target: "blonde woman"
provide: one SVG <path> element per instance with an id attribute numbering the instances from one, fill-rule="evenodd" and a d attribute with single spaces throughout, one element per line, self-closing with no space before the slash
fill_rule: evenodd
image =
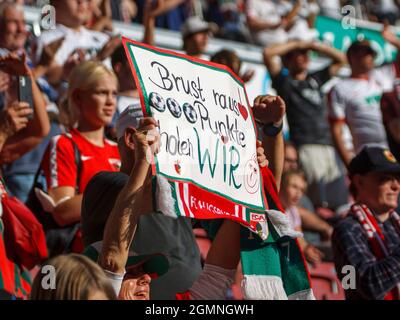
<path id="1" fill-rule="evenodd" d="M 41 193 L 39 198 L 45 211 L 50 212 L 56 224 L 60 227 L 71 225 L 80 221 L 82 194 L 89 180 L 100 171 L 118 171 L 120 166 L 120 159 L 117 144 L 104 138 L 104 127 L 111 123 L 116 107 L 117 80 L 113 72 L 99 62 L 87 61 L 80 64 L 73 69 L 69 78 L 68 101 L 68 107 L 72 116 L 72 126 L 68 133 L 56 136 L 50 142 L 42 161 L 42 168 L 46 177 L 48 195 Z"/>
<path id="2" fill-rule="evenodd" d="M 31 300 L 116 300 L 116 296 L 113 288 L 100 267 L 88 258 L 82 255 L 76 254 L 71 254 L 67 255 L 62 255 L 48 260 L 38 273 L 34 280 L 30 297 Z M 55 280 L 51 279 L 47 276 L 54 270 Z"/>

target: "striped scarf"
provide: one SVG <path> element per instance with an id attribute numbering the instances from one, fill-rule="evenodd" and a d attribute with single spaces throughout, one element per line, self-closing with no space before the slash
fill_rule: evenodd
<path id="1" fill-rule="evenodd" d="M 244 279 L 242 283 L 242 291 L 245 298 L 257 300 L 310 299 L 315 299 L 311 288 L 309 275 L 304 257 L 296 239 L 302 234 L 291 229 L 289 219 L 285 214 L 279 199 L 275 181 L 271 171 L 267 168 L 260 168 L 269 209 L 262 215 L 266 218 L 259 222 L 260 227 L 256 235 L 251 225 L 250 213 L 248 209 L 236 210 L 239 206 L 227 210 L 232 210 L 235 214 L 234 218 L 240 216 L 250 224 L 246 227 L 241 227 L 241 260 Z M 180 215 L 200 219 L 202 226 L 211 238 L 215 236 L 223 220 L 214 217 L 198 216 L 188 208 L 188 197 L 185 193 L 185 186 L 180 183 L 163 181 L 159 176 L 154 184 L 157 210 L 174 218 Z M 208 200 L 215 195 L 207 194 Z"/>
<path id="2" fill-rule="evenodd" d="M 269 300 L 315 300 L 311 286 L 311 281 L 304 256 L 300 248 L 296 238 L 302 236 L 301 233 L 292 230 L 288 216 L 284 212 L 283 207 L 280 202 L 276 185 L 272 172 L 267 168 L 262 168 L 261 171 L 269 208 L 266 212 L 268 232 L 268 237 L 265 241 L 258 237 L 249 236 L 249 231 L 245 232 L 246 228 L 242 228 L 241 241 L 241 260 L 244 278 L 242 284 L 242 291 L 246 299 Z"/>
<path id="3" fill-rule="evenodd" d="M 367 235 L 368 241 L 372 249 L 374 255 L 379 261 L 389 256 L 387 244 L 383 233 L 375 217 L 367 206 L 363 204 L 356 204 L 351 207 L 351 214 L 356 217 L 360 224 L 361 224 Z M 400 289 L 399 285 L 395 287 L 385 295 L 384 300 L 400 300 Z M 400 217 L 394 210 L 390 215 L 390 219 L 392 219 L 394 225 L 397 232 L 400 234 Z"/>

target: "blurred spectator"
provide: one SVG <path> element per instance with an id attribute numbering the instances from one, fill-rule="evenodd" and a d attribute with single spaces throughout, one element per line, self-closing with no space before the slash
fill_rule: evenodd
<path id="1" fill-rule="evenodd" d="M 30 300 L 117 300 L 116 296 L 110 282 L 106 277 L 102 269 L 95 263 L 85 256 L 76 254 L 70 254 L 68 255 L 61 255 L 47 261 L 37 274 L 34 280 L 30 297 Z M 54 289 L 44 288 L 43 283 L 49 272 L 42 272 L 43 267 L 52 266 L 55 271 L 55 278 Z"/>
<path id="2" fill-rule="evenodd" d="M 46 75 L 50 83 L 56 85 L 62 80 L 67 78 L 68 74 L 72 67 L 84 60 L 91 59 L 95 59 L 102 61 L 109 57 L 115 49 L 120 44 L 119 37 L 110 37 L 103 33 L 86 29 L 84 26 L 87 21 L 88 17 L 89 2 L 80 0 L 52 0 L 51 3 L 55 8 L 56 12 L 56 29 L 44 31 L 37 40 L 36 57 L 36 61 L 38 61 L 42 53 L 44 46 L 61 38 L 64 39 L 54 58 L 55 61 L 51 69 L 47 71 Z"/>
<path id="3" fill-rule="evenodd" d="M 271 0 L 248 0 L 247 3 L 246 13 L 247 17 L 247 23 L 256 43 L 263 46 L 269 46 L 278 43 L 284 43 L 287 39 L 287 34 L 285 29 L 287 21 L 280 16 L 275 3 Z"/>
<path id="4" fill-rule="evenodd" d="M 227 66 L 237 75 L 245 82 L 247 82 L 251 80 L 254 75 L 254 70 L 248 70 L 244 73 L 241 73 L 242 62 L 238 55 L 233 51 L 226 49 L 222 49 L 216 53 L 211 57 L 210 61 L 218 63 Z"/>
<path id="5" fill-rule="evenodd" d="M 42 192 L 39 200 L 43 203 L 51 204 L 50 212 L 58 226 L 66 226 L 80 221 L 82 194 L 91 178 L 98 172 L 103 170 L 118 171 L 120 166 L 119 154 L 116 144 L 104 138 L 104 126 L 111 123 L 116 107 L 117 80 L 113 72 L 99 62 L 88 61 L 82 63 L 73 69 L 69 78 L 68 101 L 71 116 L 69 133 L 53 137 L 42 161 L 42 168 L 45 172 L 48 192 L 48 196 Z M 77 164 L 75 148 L 79 153 L 79 159 Z"/>
<path id="6" fill-rule="evenodd" d="M 32 84 L 32 98 L 33 104 L 31 107 L 34 115 L 33 120 L 28 123 L 27 127 L 16 135 L 9 139 L 1 152 L 1 159 L 0 164 L 9 163 L 17 159 L 30 150 L 39 144 L 49 131 L 49 120 L 47 114 L 43 97 L 36 83 L 32 72 L 27 65 L 26 55 L 24 54 L 19 58 L 15 53 L 11 53 L 0 58 L 0 71 L 7 74 L 19 77 L 22 76 L 29 78 Z M 6 104 L 10 106 L 14 101 L 18 100 L 17 95 L 17 79 L 15 79 L 9 89 L 5 100 Z M 19 135 L 25 135 L 29 133 L 29 140 L 28 138 L 23 142 L 19 141 Z"/>
<path id="7" fill-rule="evenodd" d="M 209 0 L 205 2 L 204 12 L 205 20 L 215 23 L 219 27 L 219 31 L 215 36 L 233 41 L 246 42 L 251 42 L 251 36 L 247 27 L 244 11 L 245 4 L 243 0 L 236 1 L 236 0 Z"/>
<path id="8" fill-rule="evenodd" d="M 206 48 L 208 44 L 209 36 L 210 31 L 212 30 L 212 26 L 197 16 L 193 16 L 188 18 L 183 25 L 181 30 L 183 42 L 183 49 L 187 55 L 196 57 L 201 58 L 205 52 Z"/>
<path id="9" fill-rule="evenodd" d="M 298 231 L 302 231 L 302 222 L 298 207 L 301 198 L 304 194 L 306 189 L 306 183 L 304 175 L 301 171 L 289 171 L 283 174 L 281 186 L 279 193 L 280 200 L 285 209 L 294 230 Z M 298 240 L 301 247 L 308 262 L 315 264 L 320 263 L 324 254 L 315 247 L 307 242 L 304 238 L 299 238 Z"/>
<path id="10" fill-rule="evenodd" d="M 114 20 L 118 20 L 128 24 L 132 22 L 132 20 L 136 17 L 137 13 L 137 8 L 136 1 L 134 0 L 112 0 L 110 3 L 111 13 L 113 21 Z"/>
<path id="11" fill-rule="evenodd" d="M 173 218 L 157 213 L 152 200 L 152 189 L 150 184 L 143 193 L 143 206 L 148 214 L 140 216 L 132 245 L 132 250 L 141 255 L 157 253 L 161 252 L 169 258 L 170 265 L 168 273 L 150 284 L 152 299 L 175 299 L 175 293 L 184 291 L 191 286 L 201 271 L 200 254 L 193 234 L 191 220 L 184 217 Z M 141 165 L 148 165 L 147 161 L 136 163 L 135 150 L 135 135 L 139 126 L 143 126 L 143 115 L 141 107 L 137 105 L 127 107 L 121 115 L 117 123 L 117 131 L 118 143 L 122 164 L 120 172 L 103 172 L 96 175 L 90 182 L 85 191 L 82 206 L 82 228 L 84 244 L 86 246 L 92 243 L 103 240 L 98 236 L 103 234 L 105 224 L 119 196 L 125 188 L 129 188 L 135 180 L 129 179 L 134 167 Z M 132 179 L 141 178 L 133 175 Z M 149 123 L 150 129 L 153 124 Z"/>
<path id="12" fill-rule="evenodd" d="M 97 31 L 113 31 L 112 19 L 111 21 L 112 15 L 111 8 L 109 0 L 88 0 L 89 4 L 88 12 L 88 16 L 86 24 L 86 28 Z"/>
<path id="13" fill-rule="evenodd" d="M 328 16 L 334 18 L 340 18 L 342 17 L 341 12 L 341 8 L 343 5 L 344 0 L 318 0 L 317 2 L 320 8 L 320 11 L 321 15 Z"/>
<path id="14" fill-rule="evenodd" d="M 387 22 L 392 25 L 396 24 L 397 19 L 400 17 L 399 4 L 396 0 L 366 0 L 366 8 L 368 11 L 370 16 L 372 15 L 379 23 Z"/>
<path id="15" fill-rule="evenodd" d="M 335 208 L 347 202 L 347 195 L 330 194 L 329 189 L 334 187 L 345 190 L 343 174 L 332 143 L 327 120 L 327 109 L 324 99 L 324 95 L 321 88 L 331 77 L 335 75 L 345 62 L 345 56 L 335 49 L 320 43 L 297 41 L 291 41 L 284 44 L 267 47 L 264 51 L 264 60 L 272 80 L 272 85 L 287 103 L 287 117 L 289 125 L 291 139 L 298 149 L 301 168 L 305 173 L 309 187 L 308 193 L 314 205 Z M 334 61 L 323 69 L 313 73 L 308 73 L 309 61 L 309 54 L 311 50 L 326 55 Z M 287 70 L 282 67 L 276 59 L 281 56 L 283 65 Z"/>
<path id="16" fill-rule="evenodd" d="M 299 170 L 299 164 L 298 153 L 296 148 L 293 142 L 289 141 L 285 141 L 284 144 L 284 154 L 283 173 L 290 171 L 294 171 Z M 314 206 L 311 201 L 307 196 L 305 193 L 300 200 L 300 204 L 301 206 L 309 211 L 314 212 L 315 210 Z"/>
<path id="17" fill-rule="evenodd" d="M 394 83 L 394 90 L 390 92 L 384 93 L 381 100 L 381 109 L 383 121 L 389 146 L 391 151 L 399 162 L 400 160 L 400 83 L 398 77 Z"/>
<path id="18" fill-rule="evenodd" d="M 38 170 L 39 164 L 51 136 L 61 133 L 58 124 L 52 122 L 50 128 L 50 132 L 35 149 L 14 161 L 0 161 L 1 164 L 8 163 L 2 167 L 3 177 L 11 194 L 17 197 L 22 201 L 25 202 L 32 185 L 36 171 Z M 2 26 L 0 29 L 0 56 L 12 52 L 21 56 L 25 51 L 25 47 L 28 33 L 25 26 L 25 21 L 22 7 L 10 2 L 0 4 L 0 23 Z M 58 48 L 61 43 L 50 43 L 45 49 L 38 65 L 33 67 L 32 63 L 28 60 L 28 65 L 31 70 L 35 80 L 40 76 L 51 62 Z M 0 71 L 0 101 L 0 106 L 4 102 L 8 89 L 10 88 L 12 76 Z M 41 90 L 44 90 L 48 95 L 49 93 L 44 82 L 39 80 L 38 84 Z M 35 89 L 34 92 L 35 96 L 39 94 Z M 16 79 L 14 76 L 14 87 Z"/>
<path id="19" fill-rule="evenodd" d="M 0 152 L 4 151 L 11 152 L 14 159 L 33 148 L 40 142 L 39 138 L 33 136 L 33 129 L 38 118 L 40 119 L 43 112 L 38 109 L 42 105 L 35 105 L 35 110 L 25 102 L 11 101 L 4 109 L 0 111 Z M 16 259 L 6 250 L 6 246 L 4 234 L 3 211 L 2 202 L 0 202 L 0 298 L 1 300 L 8 299 L 22 298 L 26 292 L 30 287 L 30 282 L 28 273 L 22 266 L 16 263 Z M 11 71 L 11 65 L 14 67 L 20 67 L 23 71 L 26 67 L 21 66 L 22 62 L 18 62 L 15 56 L 8 56 L 0 58 L 1 67 L 7 69 L 4 71 Z M 2 200 L 4 196 L 3 193 L 7 193 L 6 188 L 2 179 L 0 179 L 0 196 Z M 33 112 L 38 112 L 39 116 L 35 116 L 35 121 L 29 121 L 28 116 L 32 116 Z M 43 116 L 43 120 L 48 119 Z M 46 126 L 45 120 L 43 125 Z M 11 244 L 7 243 L 8 247 Z"/>
<path id="20" fill-rule="evenodd" d="M 318 11 L 318 6 L 314 4 L 311 6 L 305 1 L 296 1 L 294 5 L 289 1 L 257 0 L 247 0 L 247 24 L 254 37 L 254 41 L 261 46 L 270 46 L 276 44 L 283 43 L 291 39 L 298 38 L 309 41 L 315 36 L 309 27 L 313 28 L 313 17 Z M 301 11 L 303 17 L 299 16 Z M 307 21 L 310 17 L 310 23 Z"/>
<path id="21" fill-rule="evenodd" d="M 329 95 L 329 116 L 331 124 L 331 130 L 335 145 L 345 165 L 348 166 L 351 160 L 352 155 L 346 147 L 342 136 L 343 124 L 347 123 L 352 134 L 355 154 L 359 152 L 366 145 L 378 145 L 382 147 L 387 147 L 387 140 L 384 127 L 382 121 L 382 116 L 380 108 L 380 102 L 383 92 L 392 90 L 397 68 L 398 68 L 398 61 L 392 64 L 384 65 L 378 68 L 374 68 L 374 58 L 376 54 L 367 40 L 353 42 L 347 51 L 347 55 L 352 74 L 350 78 L 344 79 L 334 86 Z M 396 43 L 395 38 L 387 29 L 383 33 L 384 38 L 389 39 L 394 44 L 400 46 L 398 42 Z"/>
<path id="22" fill-rule="evenodd" d="M 399 300 L 400 268 L 400 216 L 394 211 L 397 207 L 400 190 L 400 165 L 389 150 L 379 147 L 371 147 L 367 146 L 349 163 L 349 174 L 351 178 L 351 190 L 356 202 L 349 211 L 348 216 L 341 221 L 335 228 L 332 238 L 336 270 L 340 279 L 346 277 L 349 282 L 348 272 L 343 272 L 343 266 L 352 266 L 356 269 L 352 281 L 354 287 L 345 290 L 346 299 Z"/>
<path id="23" fill-rule="evenodd" d="M 160 6 L 160 10 L 157 15 L 156 21 L 155 23 L 156 27 L 161 28 L 177 31 L 181 29 L 182 25 L 191 12 L 191 0 L 150 0 L 155 5 Z M 147 4 L 145 3 L 149 0 L 137 0 L 136 3 L 138 8 L 137 21 L 143 24 L 144 11 Z"/>

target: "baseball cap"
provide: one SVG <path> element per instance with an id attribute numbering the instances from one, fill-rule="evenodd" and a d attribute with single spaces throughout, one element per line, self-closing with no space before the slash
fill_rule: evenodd
<path id="1" fill-rule="evenodd" d="M 212 30 L 212 26 L 208 23 L 197 16 L 192 16 L 188 18 L 187 18 L 181 29 L 182 37 L 185 38 L 191 35 L 201 32 L 207 31 L 211 31 Z"/>
<path id="2" fill-rule="evenodd" d="M 131 251 L 128 257 L 125 269 L 136 267 L 142 267 L 143 271 L 147 274 L 153 279 L 155 279 L 161 276 L 167 272 L 169 268 L 169 260 L 165 255 L 161 253 L 157 253 L 145 255 L 138 255 Z M 83 254 L 95 262 L 97 262 L 102 245 L 102 241 L 99 241 L 88 246 L 84 249 Z"/>
<path id="3" fill-rule="evenodd" d="M 118 141 L 122 136 L 123 138 L 125 130 L 128 127 L 138 128 L 140 119 L 144 117 L 141 105 L 140 103 L 136 103 L 138 104 L 133 104 L 128 106 L 120 115 L 116 123 L 117 137 Z"/>
<path id="4" fill-rule="evenodd" d="M 371 146 L 366 146 L 354 157 L 350 163 L 349 168 L 349 175 L 352 176 L 356 174 L 365 174 L 371 172 L 400 173 L 400 164 L 389 150 L 381 147 Z"/>
<path id="5" fill-rule="evenodd" d="M 363 40 L 357 40 L 352 43 L 347 50 L 347 56 L 351 55 L 351 54 L 360 50 L 366 50 L 367 53 L 370 53 L 374 55 L 375 56 L 376 55 L 376 51 L 372 48 L 370 41 L 369 41 L 365 39 Z"/>

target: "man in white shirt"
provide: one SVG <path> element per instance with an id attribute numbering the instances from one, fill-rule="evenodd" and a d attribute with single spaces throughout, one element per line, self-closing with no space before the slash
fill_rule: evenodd
<path id="1" fill-rule="evenodd" d="M 37 60 L 40 56 L 44 46 L 61 38 L 64 39 L 55 56 L 55 65 L 52 71 L 58 67 L 58 71 L 72 55 L 80 51 L 84 59 L 89 59 L 98 58 L 100 61 L 108 57 L 103 55 L 100 58 L 98 52 L 110 41 L 110 37 L 104 33 L 86 29 L 84 25 L 88 17 L 88 1 L 78 0 L 52 0 L 51 3 L 55 8 L 56 12 L 56 28 L 43 32 L 37 41 L 36 56 Z M 112 53 L 111 51 L 108 55 Z"/>
<path id="2" fill-rule="evenodd" d="M 286 22 L 281 17 L 275 3 L 270 0 L 248 0 L 246 9 L 247 19 L 247 23 L 252 33 L 256 43 L 263 46 L 268 46 L 273 44 L 282 43 L 287 40 L 287 33 L 284 27 Z"/>
<path id="3" fill-rule="evenodd" d="M 352 153 L 345 146 L 342 136 L 343 124 L 347 123 L 352 135 L 355 154 L 358 153 L 365 145 L 373 145 L 387 148 L 387 141 L 380 108 L 380 100 L 383 93 L 391 90 L 396 76 L 395 64 L 390 64 L 382 66 L 378 68 L 374 68 L 374 58 L 376 54 L 366 39 L 362 41 L 355 41 L 349 48 L 347 52 L 348 61 L 352 72 L 350 78 L 342 80 L 335 85 L 329 94 L 328 98 L 329 112 L 329 117 L 331 124 L 331 130 L 335 145 L 344 163 L 348 166 L 352 158 Z"/>

